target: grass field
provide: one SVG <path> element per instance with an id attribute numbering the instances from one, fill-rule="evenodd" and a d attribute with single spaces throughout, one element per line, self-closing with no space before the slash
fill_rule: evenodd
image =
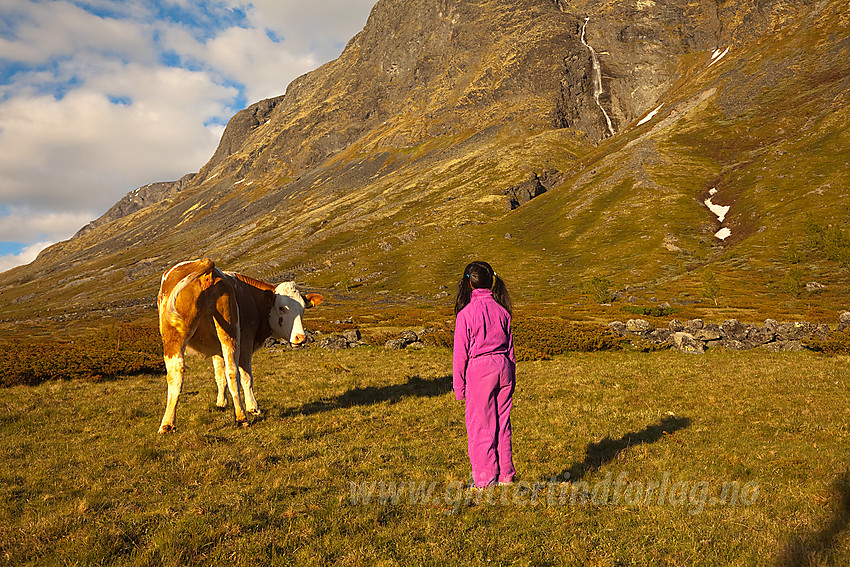
<path id="1" fill-rule="evenodd" d="M 147 375 L 106 382 L 62 381 L 4 389 L 0 407 L 1 463 L 0 470 L 0 558 L 9 565 L 459 565 L 850 565 L 850 443 L 848 357 L 717 350 L 698 357 L 671 352 L 578 354 L 519 364 L 513 423 L 518 483 L 479 495 L 464 489 L 469 476 L 462 408 L 450 392 L 450 350 L 435 347 L 397 352 L 362 346 L 348 351 L 261 352 L 255 357 L 256 393 L 265 414 L 246 429 L 233 428 L 231 414 L 215 410 L 213 381 L 206 361 L 191 359 L 174 435 L 156 434 L 166 398 L 164 377 Z"/>

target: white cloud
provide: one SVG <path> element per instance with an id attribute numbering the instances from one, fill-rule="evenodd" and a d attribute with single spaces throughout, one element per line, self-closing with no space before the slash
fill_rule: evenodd
<path id="1" fill-rule="evenodd" d="M 310 3 L 288 0 L 214 0 L 207 2 L 164 0 L 167 13 L 183 9 L 181 17 L 166 19 L 156 12 L 158 4 L 137 0 L 93 0 L 63 1 L 3 0 L 0 10 L 0 240 L 40 244 L 67 238 L 134 188 L 155 181 L 172 180 L 199 168 L 212 156 L 226 121 L 246 103 L 281 94 L 292 79 L 339 55 L 346 42 L 363 27 L 374 0 L 328 0 Z M 23 253 L 0 257 L 4 263 L 28 261 Z"/>
<path id="2" fill-rule="evenodd" d="M 364 0 L 305 2 L 298 0 L 253 0 L 252 5 L 254 9 L 248 11 L 248 17 L 257 29 L 273 29 L 293 51 L 314 53 L 322 63 L 337 57 L 347 42 L 364 27 L 368 15 L 376 0 Z"/>
<path id="3" fill-rule="evenodd" d="M 54 57 L 64 57 L 68 56 L 83 57 L 88 53 L 107 51 L 117 57 L 154 60 L 154 55 L 148 40 L 149 30 L 137 22 L 98 17 L 72 4 L 65 2 L 32 2 L 20 0 L 10 0 L 10 5 L 3 8 L 17 21 L 14 40 L 0 38 L 0 54 L 6 59 L 27 63 L 42 63 Z"/>
<path id="4" fill-rule="evenodd" d="M 18 266 L 30 263 L 34 260 L 41 251 L 55 243 L 56 242 L 43 241 L 45 242 L 37 242 L 26 247 L 19 254 L 0 255 L 0 273 Z"/>
<path id="5" fill-rule="evenodd" d="M 92 75 L 85 87 L 73 90 L 58 100 L 51 96 L 19 96 L 0 103 L 0 196 L 5 202 L 31 206 L 47 203 L 75 210 L 105 210 L 131 189 L 152 181 L 175 179 L 192 170 L 196 170 L 212 155 L 221 133 L 220 126 L 205 126 L 204 122 L 223 113 L 236 90 L 215 83 L 208 74 L 173 68 L 153 68 L 132 64 L 111 69 L 108 64 L 96 75 Z M 125 97 L 129 104 L 111 102 L 110 97 Z"/>
<path id="6" fill-rule="evenodd" d="M 292 79 L 317 67 L 320 63 L 312 54 L 306 53 L 301 54 L 287 50 L 276 43 L 262 30 L 233 27 L 224 31 L 216 37 L 205 42 L 198 41 L 188 30 L 172 27 L 162 31 L 162 45 L 180 54 L 186 59 L 216 73 L 225 79 L 245 86 L 244 95 L 249 104 L 267 98 L 283 94 L 288 84 Z"/>
<path id="7" fill-rule="evenodd" d="M 8 242 L 50 240 L 54 242 L 69 238 L 78 230 L 90 220 L 91 213 L 82 212 L 78 213 L 70 212 L 42 211 L 18 208 L 13 208 L 0 213 L 0 242 Z"/>

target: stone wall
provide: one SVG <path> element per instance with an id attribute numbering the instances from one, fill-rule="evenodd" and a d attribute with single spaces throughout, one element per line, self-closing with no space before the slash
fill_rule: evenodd
<path id="1" fill-rule="evenodd" d="M 824 339 L 834 332 L 829 325 L 804 322 L 778 322 L 772 319 L 767 319 L 762 326 L 741 323 L 735 319 L 726 320 L 721 324 L 707 323 L 700 319 L 693 319 L 683 322 L 677 319 L 672 319 L 666 327 L 654 328 L 651 323 L 643 319 L 631 319 L 625 322 L 614 321 L 607 326 L 621 336 L 639 338 L 658 345 L 667 346 L 689 353 L 703 353 L 706 349 L 718 346 L 734 350 L 746 350 L 759 347 L 773 352 L 792 351 L 800 351 L 806 348 L 804 341 L 812 337 Z M 841 332 L 850 327 L 850 311 L 841 313 L 836 331 Z"/>

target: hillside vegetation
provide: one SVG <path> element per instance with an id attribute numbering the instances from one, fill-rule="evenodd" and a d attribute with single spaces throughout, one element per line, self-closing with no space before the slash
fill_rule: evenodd
<path id="1" fill-rule="evenodd" d="M 463 265 L 474 256 L 489 259 L 523 299 L 575 304 L 595 277 L 608 280 L 615 296 L 684 303 L 705 301 L 701 283 L 708 270 L 722 291 L 718 304 L 740 316 L 768 311 L 793 318 L 807 311 L 837 311 L 850 305 L 847 271 L 850 138 L 845 109 L 850 101 L 850 24 L 842 1 L 682 2 L 675 0 L 629 3 L 527 0 L 465 4 L 382 1 L 339 59 L 295 81 L 283 96 L 259 103 L 234 116 L 213 159 L 174 195 L 50 248 L 35 263 L 0 275 L 0 308 L 6 322 L 107 310 L 133 317 L 149 311 L 160 274 L 177 260 L 212 256 L 219 265 L 273 281 L 290 278 L 362 304 L 378 304 L 385 299 L 419 305 L 453 284 Z M 616 134 L 607 137 L 600 107 L 593 101 L 593 67 L 582 37 L 599 53 L 603 91 L 599 102 L 613 118 Z M 546 181 L 546 192 L 511 211 L 504 192 L 537 176 Z M 731 207 L 722 225 L 704 203 L 714 189 L 714 203 Z M 723 226 L 732 234 L 722 241 L 713 235 Z M 821 284 L 816 294 L 804 291 L 809 282 Z"/>

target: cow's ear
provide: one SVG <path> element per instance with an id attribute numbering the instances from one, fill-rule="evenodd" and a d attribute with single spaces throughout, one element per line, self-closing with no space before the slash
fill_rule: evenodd
<path id="1" fill-rule="evenodd" d="M 308 308 L 317 306 L 323 302 L 323 296 L 319 294 L 311 294 L 304 295 L 305 303 L 305 307 Z"/>
<path id="2" fill-rule="evenodd" d="M 275 301 L 275 294 L 273 291 L 269 290 L 265 290 L 264 293 L 264 297 L 270 308 L 274 305 Z"/>

